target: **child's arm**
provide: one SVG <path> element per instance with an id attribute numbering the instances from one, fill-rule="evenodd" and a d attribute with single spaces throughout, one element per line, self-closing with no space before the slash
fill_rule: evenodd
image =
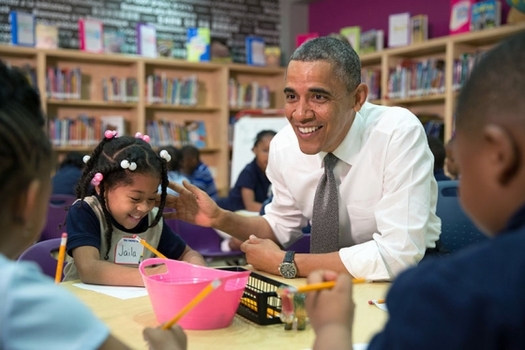
<path id="1" fill-rule="evenodd" d="M 241 188 L 241 196 L 246 210 L 254 212 L 260 212 L 262 205 L 262 203 L 256 201 L 255 198 L 255 192 L 251 189 L 246 187 L 242 187 L 244 188 Z"/>
<path id="2" fill-rule="evenodd" d="M 206 266 L 206 263 L 202 255 L 198 252 L 192 249 L 188 246 L 187 245 L 183 253 L 180 258 L 181 261 L 185 261 L 187 262 L 195 265 Z"/>
<path id="3" fill-rule="evenodd" d="M 143 336 L 147 343 L 150 350 L 187 350 L 187 336 L 179 325 L 174 325 L 173 327 L 167 330 L 163 330 L 159 328 L 145 328 L 143 332 Z M 112 335 L 110 334 L 103 344 L 99 348 L 99 350 L 126 350 L 130 348 Z"/>
<path id="4" fill-rule="evenodd" d="M 330 271 L 314 271 L 308 277 L 309 284 L 327 281 L 336 280 L 336 286 L 330 290 L 324 290 L 308 293 L 306 300 L 306 307 L 310 322 L 316 334 L 316 338 L 314 344 L 313 349 L 352 349 L 352 326 L 355 306 L 352 299 L 352 287 L 351 276 L 347 274 L 340 274 Z"/>
<path id="5" fill-rule="evenodd" d="M 90 246 L 82 246 L 75 249 L 72 252 L 77 271 L 82 282 L 86 283 L 106 285 L 127 286 L 143 286 L 143 280 L 139 271 L 136 266 L 130 267 L 124 265 L 120 265 L 105 261 L 100 259 L 100 254 L 97 248 Z M 165 265 L 151 268 L 154 271 L 159 273 L 165 271 Z"/>

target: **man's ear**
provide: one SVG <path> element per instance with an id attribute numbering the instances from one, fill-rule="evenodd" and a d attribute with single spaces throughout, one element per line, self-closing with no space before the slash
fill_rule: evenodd
<path id="1" fill-rule="evenodd" d="M 506 129 L 499 125 L 493 124 L 487 124 L 483 130 L 483 136 L 486 144 L 488 161 L 494 172 L 497 180 L 501 186 L 507 186 L 515 177 L 519 169 L 521 160 L 519 149 L 514 137 Z"/>
<path id="2" fill-rule="evenodd" d="M 361 108 L 366 101 L 368 94 L 368 87 L 366 84 L 362 83 L 360 84 L 359 84 L 355 91 L 355 97 L 354 104 L 353 108 L 355 112 L 359 112 Z"/>

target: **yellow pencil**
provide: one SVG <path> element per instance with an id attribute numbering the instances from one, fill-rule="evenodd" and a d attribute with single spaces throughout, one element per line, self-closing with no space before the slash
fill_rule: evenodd
<path id="1" fill-rule="evenodd" d="M 314 284 L 310 284 L 299 287 L 297 287 L 295 291 L 293 287 L 291 291 L 293 291 L 297 293 L 303 293 L 312 291 L 316 291 L 324 289 L 328 289 L 333 288 L 336 282 L 334 281 L 326 281 L 328 282 L 323 282 Z M 353 284 L 363 283 L 367 280 L 363 278 L 356 278 L 352 280 Z"/>
<path id="2" fill-rule="evenodd" d="M 173 326 L 175 324 L 188 312 L 193 308 L 214 290 L 222 284 L 221 280 L 214 280 L 207 286 L 196 296 L 175 316 L 169 321 L 165 323 L 161 326 L 161 329 L 166 330 Z"/>
<path id="3" fill-rule="evenodd" d="M 56 271 L 55 278 L 55 283 L 60 283 L 62 278 L 62 274 L 65 256 L 66 247 L 67 239 L 67 233 L 62 233 L 59 251 L 57 261 Z"/>
<path id="4" fill-rule="evenodd" d="M 158 257 L 165 259 L 167 259 L 167 257 L 161 253 L 156 249 L 148 243 L 148 242 L 141 238 L 136 235 L 133 235 L 133 238 L 140 242 L 141 244 L 152 252 Z"/>
<path id="5" fill-rule="evenodd" d="M 379 304 L 383 304 L 387 302 L 383 299 L 378 299 L 376 300 L 369 300 L 368 303 L 369 305 L 373 305 L 375 303 Z"/>

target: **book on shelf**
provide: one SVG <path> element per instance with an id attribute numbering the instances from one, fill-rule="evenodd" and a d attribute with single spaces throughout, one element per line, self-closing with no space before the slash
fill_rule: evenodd
<path id="1" fill-rule="evenodd" d="M 173 57 L 173 52 L 172 52 L 174 45 L 174 41 L 171 39 L 163 39 L 157 38 L 157 53 L 159 57 Z"/>
<path id="2" fill-rule="evenodd" d="M 53 145 L 58 147 L 63 146 L 80 146 L 89 147 L 97 145 L 103 136 L 103 132 L 101 130 L 101 123 L 98 118 L 84 114 L 81 114 L 75 117 L 60 118 L 53 117 L 48 120 L 48 134 Z"/>
<path id="3" fill-rule="evenodd" d="M 113 76 L 109 77 L 103 78 L 102 83 L 102 93 L 104 101 L 117 102 L 138 102 L 138 84 L 137 79 L 133 77 L 125 78 L 120 78 Z"/>
<path id="4" fill-rule="evenodd" d="M 360 36 L 360 54 L 365 54 L 380 51 L 384 49 L 384 32 L 385 31 L 381 30 L 372 29 L 367 31 L 362 32 Z"/>
<path id="5" fill-rule="evenodd" d="M 250 35 L 245 38 L 246 59 L 246 63 L 250 65 L 265 66 L 265 56 L 264 52 L 265 48 L 265 43 L 264 38 Z"/>
<path id="6" fill-rule="evenodd" d="M 35 27 L 36 45 L 37 48 L 54 49 L 58 49 L 58 36 L 59 32 L 58 30 L 58 26 L 41 23 L 37 23 Z"/>
<path id="7" fill-rule="evenodd" d="M 206 62 L 210 61 L 211 57 L 210 40 L 211 40 L 210 29 L 208 28 L 187 28 L 186 55 L 187 61 L 196 62 Z"/>
<path id="8" fill-rule="evenodd" d="M 281 48 L 278 46 L 265 46 L 264 50 L 265 60 L 266 66 L 271 67 L 279 67 L 281 63 Z"/>
<path id="9" fill-rule="evenodd" d="M 98 53 L 102 53 L 104 51 L 103 32 L 103 25 L 102 21 L 90 19 L 82 18 L 78 20 L 79 34 L 80 50 L 88 52 Z"/>
<path id="10" fill-rule="evenodd" d="M 109 28 L 103 27 L 103 39 L 104 51 L 107 53 L 122 53 L 126 52 L 126 38 L 125 33 L 120 30 L 113 28 Z"/>
<path id="11" fill-rule="evenodd" d="M 406 12 L 407 13 L 401 13 L 389 15 L 389 22 L 388 43 L 388 47 L 396 47 L 405 46 L 410 44 L 410 13 Z"/>
<path id="12" fill-rule="evenodd" d="M 186 121 L 185 126 L 189 143 L 200 149 L 207 147 L 207 138 L 205 125 L 204 121 L 196 120 L 198 121 Z"/>
<path id="13" fill-rule="evenodd" d="M 13 45 L 30 46 L 35 46 L 35 18 L 32 14 L 19 11 L 10 11 L 11 31 L 11 42 Z"/>
<path id="14" fill-rule="evenodd" d="M 146 57 L 157 57 L 157 49 L 156 32 L 156 28 L 152 25 L 142 23 L 138 23 L 136 31 L 137 31 L 137 54 Z"/>
<path id="15" fill-rule="evenodd" d="M 410 33 L 411 43 L 419 43 L 428 40 L 428 16 L 423 14 L 419 14 L 411 17 L 410 22 L 411 35 Z"/>
<path id="16" fill-rule="evenodd" d="M 80 68 L 67 69 L 63 69 L 56 67 L 48 67 L 46 74 L 46 90 L 48 98 L 63 100 L 68 99 L 74 99 L 76 100 L 81 99 L 82 85 L 82 74 Z"/>
<path id="17" fill-rule="evenodd" d="M 494 0 L 486 0 L 473 4 L 471 8 L 471 31 L 475 31 L 500 26 L 501 22 L 501 2 Z"/>
<path id="18" fill-rule="evenodd" d="M 340 29 L 340 34 L 345 38 L 346 38 L 354 50 L 358 53 L 360 53 L 360 42 L 361 28 L 358 26 L 348 26 Z"/>
<path id="19" fill-rule="evenodd" d="M 103 134 L 106 130 L 112 130 L 117 131 L 118 136 L 122 136 L 127 134 L 126 131 L 126 121 L 124 117 L 122 116 L 101 116 L 100 119 L 102 124 L 101 125 L 101 130 Z"/>
<path id="20" fill-rule="evenodd" d="M 449 33 L 453 35 L 470 31 L 471 12 L 471 8 L 475 1 L 476 0 L 451 0 L 451 10 L 449 28 Z"/>
<path id="21" fill-rule="evenodd" d="M 305 42 L 311 39 L 319 37 L 319 33 L 315 32 L 312 32 L 308 33 L 298 34 L 296 37 L 296 47 L 298 47 L 302 45 Z"/>
<path id="22" fill-rule="evenodd" d="M 211 61 L 221 63 L 232 63 L 232 57 L 230 48 L 227 44 L 227 41 L 221 38 L 213 38 L 212 36 L 211 40 L 210 49 Z"/>

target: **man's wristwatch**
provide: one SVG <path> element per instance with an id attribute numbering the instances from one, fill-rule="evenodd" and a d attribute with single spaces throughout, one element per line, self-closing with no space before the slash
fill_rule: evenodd
<path id="1" fill-rule="evenodd" d="M 295 278 L 297 274 L 297 269 L 294 260 L 295 252 L 293 251 L 287 251 L 285 254 L 283 261 L 279 266 L 279 271 L 281 275 L 285 278 Z"/>

